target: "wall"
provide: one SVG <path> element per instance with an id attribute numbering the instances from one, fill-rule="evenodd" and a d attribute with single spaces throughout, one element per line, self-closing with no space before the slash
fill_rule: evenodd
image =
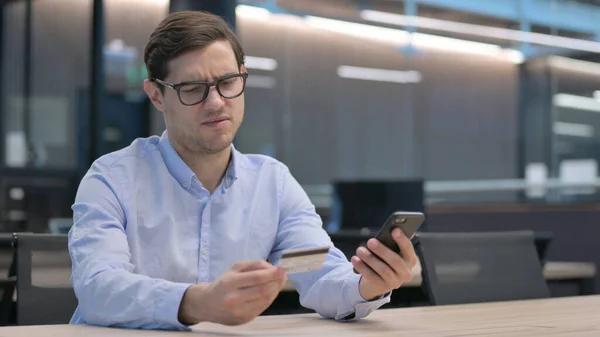
<path id="1" fill-rule="evenodd" d="M 273 89 L 248 88 L 246 92 L 246 117 L 237 139 L 238 149 L 249 152 L 269 151 L 288 165 L 301 184 L 324 184 L 336 178 L 371 179 L 383 178 L 392 179 L 419 177 L 436 180 L 510 178 L 517 178 L 517 65 L 483 56 L 434 52 L 408 56 L 391 46 L 307 27 L 294 18 L 264 21 L 238 16 L 238 32 L 248 55 L 273 58 L 279 62 L 276 71 L 250 70 L 250 76 L 270 76 L 277 82 Z M 342 79 L 335 74 L 338 65 L 421 71 L 422 83 L 412 84 L 389 83 Z"/>
<path id="2" fill-rule="evenodd" d="M 29 156 L 31 164 L 36 167 L 67 169 L 73 168 L 76 162 L 75 135 L 77 115 L 77 91 L 88 88 L 89 80 L 89 64 L 91 16 L 91 0 L 41 0 L 32 2 L 31 59 L 26 59 L 25 1 L 20 1 L 4 5 L 5 23 L 3 41 L 9 41 L 4 44 L 3 84 L 4 120 L 6 124 L 4 131 L 18 137 L 25 133 L 29 140 L 32 152 Z M 30 82 L 29 113 L 27 119 L 24 98 L 25 61 L 31 70 Z M 16 160 L 12 166 L 17 167 L 25 166 L 26 161 Z"/>

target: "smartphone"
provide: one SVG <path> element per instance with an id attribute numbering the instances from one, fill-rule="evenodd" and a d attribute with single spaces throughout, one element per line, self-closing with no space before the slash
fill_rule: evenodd
<path id="1" fill-rule="evenodd" d="M 410 239 L 412 238 L 424 221 L 424 214 L 419 212 L 402 212 L 398 211 L 393 213 L 386 221 L 374 237 L 387 247 L 396 253 L 400 253 L 400 250 L 392 235 L 392 231 L 397 227 L 401 229 L 406 236 Z"/>
<path id="2" fill-rule="evenodd" d="M 379 230 L 375 236 L 375 238 L 387 247 L 398 254 L 400 253 L 400 250 L 392 235 L 392 231 L 397 227 L 401 229 L 406 236 L 410 239 L 412 238 L 424 221 L 425 215 L 419 212 L 404 212 L 399 211 L 392 213 Z M 365 244 L 365 248 L 369 248 Z M 357 273 L 357 272 L 354 268 L 354 272 Z"/>

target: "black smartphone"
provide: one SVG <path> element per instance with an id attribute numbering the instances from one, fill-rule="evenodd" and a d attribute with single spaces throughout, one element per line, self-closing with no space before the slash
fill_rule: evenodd
<path id="1" fill-rule="evenodd" d="M 389 218 L 385 222 L 374 237 L 384 245 L 393 251 L 399 254 L 400 250 L 392 235 L 392 231 L 397 227 L 401 229 L 406 236 L 410 239 L 412 238 L 424 221 L 425 215 L 419 212 L 406 212 L 398 211 L 391 214 Z M 369 248 L 365 244 L 365 248 Z M 357 272 L 354 268 L 354 272 L 357 273 Z"/>
<path id="2" fill-rule="evenodd" d="M 396 253 L 400 253 L 400 249 L 392 236 L 392 231 L 397 227 L 401 229 L 406 236 L 410 239 L 412 238 L 424 221 L 424 214 L 419 212 L 402 212 L 398 211 L 393 213 L 386 221 L 374 237 L 387 247 Z"/>

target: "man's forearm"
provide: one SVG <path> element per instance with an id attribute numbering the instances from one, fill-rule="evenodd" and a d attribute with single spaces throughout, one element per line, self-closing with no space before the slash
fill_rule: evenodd
<path id="1" fill-rule="evenodd" d="M 99 265 L 93 266 L 101 270 L 81 272 L 87 268 L 76 268 L 73 275 L 73 286 L 78 298 L 82 318 L 86 323 L 103 326 L 115 326 L 131 328 L 154 329 L 176 329 L 183 330 L 188 328 L 179 322 L 178 313 L 184 293 L 191 285 L 171 282 L 159 279 L 153 279 L 146 276 L 134 274 L 125 269 L 118 269 L 107 267 L 103 268 Z"/>
<path id="2" fill-rule="evenodd" d="M 389 296 L 372 301 L 368 301 L 361 296 L 359 286 L 361 276 L 353 272 L 352 267 L 346 260 L 342 260 L 336 253 L 335 248 L 332 255 L 329 256 L 322 271 L 323 275 L 314 283 L 305 282 L 311 286 L 300 289 L 300 299 L 303 306 L 314 310 L 322 316 L 339 320 L 358 319 L 366 316 L 381 306 L 389 301 Z M 303 278 L 308 276 L 299 274 L 296 278 L 296 283 L 301 284 L 305 283 Z M 294 280 L 293 275 L 289 279 Z"/>

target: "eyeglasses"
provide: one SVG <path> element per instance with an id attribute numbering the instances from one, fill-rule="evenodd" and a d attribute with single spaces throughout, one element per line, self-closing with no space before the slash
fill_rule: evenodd
<path id="1" fill-rule="evenodd" d="M 223 77 L 215 81 L 211 82 L 193 81 L 176 84 L 172 84 L 155 78 L 154 81 L 160 84 L 171 88 L 176 91 L 180 101 L 183 105 L 190 106 L 199 104 L 207 98 L 211 87 L 215 86 L 217 91 L 221 97 L 228 99 L 236 98 L 242 94 L 245 88 L 248 73 L 240 73 Z"/>

